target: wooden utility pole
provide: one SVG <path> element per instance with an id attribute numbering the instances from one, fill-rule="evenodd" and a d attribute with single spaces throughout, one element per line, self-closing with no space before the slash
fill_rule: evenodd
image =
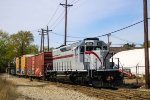
<path id="1" fill-rule="evenodd" d="M 51 31 L 53 30 L 49 30 L 48 25 L 47 27 L 47 31 L 46 29 L 47 34 L 47 38 L 48 46 L 48 52 L 49 50 L 49 31 Z"/>
<path id="2" fill-rule="evenodd" d="M 43 37 L 42 41 L 43 39 L 42 43 L 43 41 L 42 47 L 43 45 L 42 50 L 44 53 L 44 29 L 40 29 L 42 30 L 42 39 Z"/>
<path id="3" fill-rule="evenodd" d="M 42 52 L 43 39 L 42 28 L 40 32 L 39 30 L 38 32 L 42 33 L 38 35 L 41 35 L 41 41 L 40 48 L 40 52 Z"/>
<path id="4" fill-rule="evenodd" d="M 66 1 L 66 3 L 65 4 L 61 4 L 61 3 L 59 4 L 65 7 L 65 34 L 64 41 L 64 45 L 66 45 L 67 37 L 67 12 L 68 14 L 67 9 L 69 7 L 74 5 L 69 5 L 67 2 L 67 0 Z"/>
<path id="5" fill-rule="evenodd" d="M 42 46 L 43 36 L 41 32 L 41 43 L 40 52 L 42 52 Z"/>
<path id="6" fill-rule="evenodd" d="M 148 17 L 147 4 L 147 0 L 143 0 L 144 12 L 144 40 L 145 54 L 145 86 L 147 89 L 150 88 L 150 80 L 149 77 L 150 79 L 149 74 L 149 54 L 148 41 Z"/>
<path id="7" fill-rule="evenodd" d="M 49 30 L 48 27 L 47 25 L 47 30 L 43 29 L 40 29 L 42 30 L 37 32 L 41 32 L 40 36 L 41 34 L 41 41 L 40 52 L 44 52 L 45 51 L 44 48 L 44 43 L 45 39 L 44 41 L 44 35 L 48 35 L 47 36 L 47 40 L 48 44 L 47 43 L 48 47 L 48 52 L 49 50 L 49 31 L 53 31 L 51 30 Z M 47 34 L 45 34 L 45 33 L 46 33 Z"/>
<path id="8" fill-rule="evenodd" d="M 108 51 L 110 47 L 110 39 L 111 33 L 109 33 L 108 35 L 107 33 L 108 41 Z"/>

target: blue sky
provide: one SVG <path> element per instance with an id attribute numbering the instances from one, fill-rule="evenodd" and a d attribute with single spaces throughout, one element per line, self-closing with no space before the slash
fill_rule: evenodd
<path id="1" fill-rule="evenodd" d="M 100 36 L 127 26 L 135 23 L 139 21 L 143 20 L 143 0 L 68 0 L 68 3 L 73 3 L 73 6 L 68 9 L 68 35 L 74 37 L 82 37 L 80 38 L 73 38 L 69 37 L 68 36 L 67 41 L 74 41 L 81 40 L 85 37 L 93 37 Z M 47 23 L 49 27 L 49 28 L 53 30 L 54 33 L 52 33 L 50 33 L 50 46 L 55 47 L 59 46 L 64 43 L 64 36 L 59 36 L 64 34 L 64 20 L 60 20 L 65 18 L 64 17 L 64 7 L 63 7 L 58 4 L 66 2 L 64 1 L 66 0 L 0 0 L 0 13 L 1 11 L 0 20 L 0 29 L 7 32 L 11 34 L 15 33 L 21 30 L 25 30 L 30 31 L 34 34 L 35 40 L 35 44 L 41 45 L 40 44 L 40 37 L 38 32 L 36 32 L 42 28 L 46 28 Z M 143 33 L 144 35 L 143 28 L 143 23 L 140 23 L 140 24 L 122 31 L 115 33 L 110 36 L 110 41 L 114 44 L 123 44 L 129 42 L 133 42 L 137 44 L 142 44 L 144 38 Z M 148 11 L 150 17 L 150 1 L 148 0 Z M 106 43 L 107 41 L 107 37 L 101 37 L 100 39 L 105 41 Z M 52 17 L 56 11 L 55 15 L 52 19 Z M 56 33 L 60 35 L 55 35 L 57 34 L 53 34 Z M 58 20 L 59 16 L 61 16 L 60 19 L 59 18 Z M 70 42 L 67 43 L 70 44 Z M 57 13 L 56 10 L 57 8 Z"/>

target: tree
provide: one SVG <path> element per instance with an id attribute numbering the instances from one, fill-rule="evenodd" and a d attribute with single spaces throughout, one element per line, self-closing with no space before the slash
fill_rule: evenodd
<path id="1" fill-rule="evenodd" d="M 126 43 L 128 44 L 124 44 L 123 47 L 127 49 L 130 49 L 135 47 L 136 46 L 133 42 L 132 44 Z"/>
<path id="2" fill-rule="evenodd" d="M 32 54 L 30 53 L 34 54 L 38 53 L 38 47 L 37 45 L 33 45 L 32 42 L 34 41 L 33 36 L 33 34 L 31 32 L 27 31 L 19 31 L 18 33 L 14 34 L 13 34 L 9 36 L 8 33 L 1 31 L 0 32 L 0 72 L 5 71 L 5 69 L 8 65 L 8 63 L 10 63 L 14 62 L 14 58 L 20 56 L 24 55 L 25 54 Z"/>
<path id="3" fill-rule="evenodd" d="M 38 47 L 39 49 L 38 45 L 34 45 L 33 44 L 29 45 L 26 49 L 26 54 L 37 54 L 38 52 Z"/>
<path id="4" fill-rule="evenodd" d="M 31 43 L 34 41 L 33 36 L 33 34 L 29 31 L 19 31 L 19 32 L 10 36 L 11 47 L 15 48 L 13 49 L 15 53 L 16 51 L 16 56 L 19 56 L 29 53 L 27 49 L 30 48 Z"/>
<path id="5" fill-rule="evenodd" d="M 8 63 L 9 59 L 7 56 L 8 47 L 7 49 L 8 43 L 8 37 L 9 39 L 8 33 L 4 32 L 0 30 L 0 72 L 6 71 L 5 70 L 6 65 L 7 67 L 7 61 Z"/>

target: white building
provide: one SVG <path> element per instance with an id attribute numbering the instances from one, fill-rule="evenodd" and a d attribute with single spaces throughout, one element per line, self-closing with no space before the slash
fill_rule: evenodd
<path id="1" fill-rule="evenodd" d="M 119 64 L 121 68 L 123 67 L 125 69 L 131 69 L 131 73 L 137 75 L 141 75 L 145 74 L 145 56 L 144 49 L 135 49 L 133 50 L 123 51 L 118 53 L 113 56 L 113 58 L 119 58 L 119 62 L 120 60 Z M 114 63 L 117 64 L 118 64 L 117 59 L 114 59 Z M 149 50 L 150 52 L 150 47 Z M 149 54 L 150 56 L 150 53 Z"/>

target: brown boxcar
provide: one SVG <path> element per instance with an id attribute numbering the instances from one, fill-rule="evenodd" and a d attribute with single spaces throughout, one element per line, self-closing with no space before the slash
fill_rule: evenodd
<path id="1" fill-rule="evenodd" d="M 52 52 L 41 52 L 43 53 L 39 53 L 39 54 L 35 56 L 35 61 L 37 62 L 33 64 L 35 64 L 35 68 L 34 72 L 35 70 L 34 76 L 39 77 L 45 77 L 43 78 L 48 77 L 47 74 L 48 70 L 52 70 L 53 66 L 52 68 Z"/>
<path id="2" fill-rule="evenodd" d="M 35 59 L 37 55 L 34 56 L 31 57 L 32 62 L 31 60 L 32 64 L 32 67 L 31 65 L 32 70 L 31 71 L 33 77 L 35 74 L 35 70 L 36 60 Z"/>
<path id="3" fill-rule="evenodd" d="M 27 57 L 27 76 L 31 76 L 32 74 L 32 55 L 31 57 Z"/>

